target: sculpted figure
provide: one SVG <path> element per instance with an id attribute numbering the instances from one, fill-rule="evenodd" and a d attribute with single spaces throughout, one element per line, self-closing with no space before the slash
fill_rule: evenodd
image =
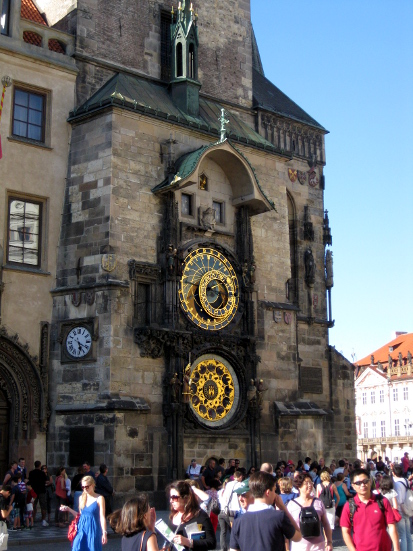
<path id="1" fill-rule="evenodd" d="M 305 252 L 304 254 L 305 272 L 305 280 L 308 286 L 309 285 L 313 285 L 315 281 L 315 263 L 311 247 L 308 247 Z"/>
<path id="2" fill-rule="evenodd" d="M 201 216 L 200 225 L 205 229 L 213 230 L 215 226 L 215 210 L 211 208 L 213 207 L 209 207 L 202 211 Z"/>
<path id="3" fill-rule="evenodd" d="M 334 283 L 333 282 L 333 254 L 331 250 L 326 251 L 326 258 L 325 262 L 326 266 L 326 287 L 329 288 L 333 287 Z"/>
<path id="4" fill-rule="evenodd" d="M 191 365 L 192 364 L 188 363 L 184 370 L 183 383 L 183 390 L 182 394 L 183 398 L 183 403 L 188 403 L 190 399 L 191 393 L 190 387 L 191 379 L 190 380 Z"/>
<path id="5" fill-rule="evenodd" d="M 174 374 L 170 381 L 171 391 L 172 402 L 174 403 L 178 403 L 179 401 L 179 395 L 181 383 L 178 378 L 177 372 L 176 374 L 175 372 Z"/>

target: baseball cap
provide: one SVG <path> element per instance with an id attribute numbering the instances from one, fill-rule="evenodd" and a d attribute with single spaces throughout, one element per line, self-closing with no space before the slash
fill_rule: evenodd
<path id="1" fill-rule="evenodd" d="M 287 463 L 287 465 L 294 465 L 294 462 L 291 460 L 290 459 Z"/>
<path id="2" fill-rule="evenodd" d="M 234 493 L 238 495 L 242 495 L 250 491 L 249 484 L 249 479 L 245 479 L 238 488 L 234 490 Z"/>

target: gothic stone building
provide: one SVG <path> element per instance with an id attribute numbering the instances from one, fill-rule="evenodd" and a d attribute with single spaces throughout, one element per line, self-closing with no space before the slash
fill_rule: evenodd
<path id="1" fill-rule="evenodd" d="M 50 410 L 47 438 L 47 459 L 49 466 L 107 463 L 119 496 L 140 489 L 161 494 L 168 480 L 182 476 L 192 456 L 202 463 L 209 457 L 238 457 L 245 466 L 299 456 L 355 454 L 354 400 L 352 366 L 328 345 L 328 330 L 333 324 L 331 309 L 332 268 L 331 235 L 324 202 L 325 129 L 265 78 L 251 24 L 249 1 L 188 3 L 87 0 L 70 1 L 38 0 L 53 27 L 76 37 L 74 55 L 78 69 L 75 107 L 70 113 L 71 137 L 53 299 L 49 374 Z"/>

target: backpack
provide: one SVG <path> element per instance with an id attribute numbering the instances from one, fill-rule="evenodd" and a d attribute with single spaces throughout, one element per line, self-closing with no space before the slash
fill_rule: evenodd
<path id="1" fill-rule="evenodd" d="M 412 517 L 413 515 L 413 492 L 409 487 L 407 481 L 406 484 L 403 481 L 402 484 L 406 489 L 406 494 L 405 499 L 403 504 L 401 504 L 402 509 L 405 515 Z"/>
<path id="2" fill-rule="evenodd" d="M 350 517 L 351 529 L 353 529 L 353 520 L 354 514 L 357 510 L 358 507 L 355 502 L 353 497 L 348 500 L 349 505 Z M 383 497 L 385 497 L 381 494 L 374 494 L 376 497 L 376 503 L 377 501 L 379 507 L 385 517 L 385 508 L 383 502 Z M 387 521 L 386 524 L 387 526 Z"/>
<path id="3" fill-rule="evenodd" d="M 300 529 L 303 539 L 309 539 L 319 537 L 321 533 L 320 522 L 318 514 L 316 510 L 313 505 L 316 498 L 313 498 L 311 505 L 307 507 L 304 507 L 295 500 L 293 499 L 292 501 L 298 504 L 301 509 L 299 517 Z"/>
<path id="4" fill-rule="evenodd" d="M 322 490 L 320 494 L 319 499 L 321 500 L 327 510 L 328 509 L 335 507 L 334 506 L 332 495 L 332 487 L 331 482 L 327 487 L 323 485 L 322 486 Z"/>

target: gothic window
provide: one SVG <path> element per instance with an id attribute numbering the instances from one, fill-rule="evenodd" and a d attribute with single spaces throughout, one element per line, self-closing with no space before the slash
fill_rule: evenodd
<path id="1" fill-rule="evenodd" d="M 41 202 L 24 199 L 16 197 L 9 197 L 8 206 L 8 231 L 7 254 L 7 262 L 13 264 L 26 265 L 32 267 L 39 267 L 41 262 L 41 239 L 42 217 L 42 209 L 43 205 Z"/>
<path id="2" fill-rule="evenodd" d="M 181 196 L 181 215 L 184 216 L 193 216 L 193 195 L 184 193 L 182 193 Z"/>
<path id="3" fill-rule="evenodd" d="M 182 77 L 183 75 L 183 48 L 182 43 L 179 42 L 176 47 L 176 77 Z"/>
<path id="4" fill-rule="evenodd" d="M 291 278 L 288 283 L 287 287 L 288 291 L 287 297 L 291 302 L 298 303 L 298 270 L 297 247 L 297 235 L 296 212 L 294 203 L 292 197 L 287 193 L 288 218 L 289 226 L 290 259 L 291 271 Z"/>
<path id="5" fill-rule="evenodd" d="M 39 142 L 45 142 L 45 117 L 46 97 L 44 94 L 18 88 L 15 88 L 14 92 L 13 113 L 13 128 L 12 132 L 13 136 L 19 137 Z"/>
<path id="6" fill-rule="evenodd" d="M 385 437 L 386 435 L 386 422 L 383 420 L 381 420 L 381 437 Z"/>
<path id="7" fill-rule="evenodd" d="M 1 11 L 1 17 L 0 21 L 1 29 L 1 34 L 4 35 L 9 35 L 9 28 L 10 6 L 10 0 L 2 0 Z"/>
<path id="8" fill-rule="evenodd" d="M 380 403 L 384 403 L 384 389 L 381 389 L 379 395 L 379 399 Z"/>
<path id="9" fill-rule="evenodd" d="M 160 313 L 157 301 L 157 284 L 159 272 L 159 268 L 155 265 L 142 263 L 132 260 L 129 261 L 129 275 L 131 280 L 131 284 L 133 304 L 133 326 L 145 327 L 157 322 Z"/>
<path id="10" fill-rule="evenodd" d="M 195 68 L 195 51 L 193 43 L 189 43 L 188 60 L 188 78 L 195 79 L 196 79 Z"/>
<path id="11" fill-rule="evenodd" d="M 213 200 L 212 207 L 215 213 L 215 222 L 218 224 L 224 224 L 224 202 L 214 201 Z"/>

